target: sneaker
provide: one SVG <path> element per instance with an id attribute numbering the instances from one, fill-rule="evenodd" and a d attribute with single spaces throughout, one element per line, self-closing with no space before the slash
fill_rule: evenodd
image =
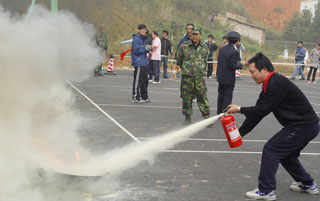
<path id="1" fill-rule="evenodd" d="M 168 76 L 163 76 L 164 79 L 168 79 Z"/>
<path id="2" fill-rule="evenodd" d="M 151 100 L 149 99 L 143 99 L 144 102 L 151 102 Z"/>
<path id="3" fill-rule="evenodd" d="M 132 99 L 132 103 L 137 103 L 140 102 L 136 99 Z"/>
<path id="4" fill-rule="evenodd" d="M 146 101 L 142 99 L 138 101 L 138 103 L 142 103 L 146 102 Z"/>
<path id="5" fill-rule="evenodd" d="M 314 195 L 319 193 L 318 187 L 316 183 L 312 183 L 314 184 L 310 186 L 304 185 L 302 183 L 292 182 L 292 184 L 290 186 L 290 190 L 297 192 L 304 192 L 309 194 Z"/>
<path id="6" fill-rule="evenodd" d="M 304 79 L 306 78 L 302 77 L 298 80 L 306 80 Z"/>
<path id="7" fill-rule="evenodd" d="M 312 81 L 312 83 L 318 83 L 316 81 Z"/>
<path id="8" fill-rule="evenodd" d="M 212 79 L 212 76 L 209 76 L 208 79 Z"/>
<path id="9" fill-rule="evenodd" d="M 149 80 L 147 81 L 151 83 L 154 81 L 151 79 Z"/>
<path id="10" fill-rule="evenodd" d="M 276 196 L 274 191 L 273 191 L 269 193 L 263 193 L 258 190 L 260 189 L 254 189 L 256 190 L 246 192 L 246 197 L 252 199 L 259 200 L 263 200 L 272 201 L 276 200 Z"/>
<path id="11" fill-rule="evenodd" d="M 309 81 L 308 79 L 307 83 L 311 83 L 310 79 Z"/>
<path id="12" fill-rule="evenodd" d="M 154 81 L 153 80 L 152 84 L 158 84 L 158 82 Z"/>
<path id="13" fill-rule="evenodd" d="M 294 77 L 290 77 L 289 80 L 295 80 L 295 78 Z"/>

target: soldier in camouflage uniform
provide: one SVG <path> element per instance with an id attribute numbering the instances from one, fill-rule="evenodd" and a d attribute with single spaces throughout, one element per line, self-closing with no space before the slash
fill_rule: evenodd
<path id="1" fill-rule="evenodd" d="M 106 33 L 104 31 L 104 25 L 100 25 L 99 30 L 99 31 L 96 36 L 96 42 L 97 46 L 99 46 L 103 52 L 104 55 L 106 56 L 108 49 L 108 43 Z M 102 67 L 102 63 L 96 67 L 94 71 L 94 75 L 97 76 L 103 76 L 102 72 L 101 74 Z"/>
<path id="2" fill-rule="evenodd" d="M 210 113 L 210 109 L 207 96 L 207 90 L 204 77 L 206 74 L 206 67 L 208 56 L 208 48 L 206 44 L 200 40 L 202 35 L 202 29 L 199 27 L 194 27 L 192 30 L 192 36 L 190 41 L 183 43 L 177 53 L 177 65 L 181 67 L 182 76 L 181 83 L 182 89 L 181 93 L 183 101 L 183 105 L 182 112 L 185 116 L 184 124 L 191 124 L 191 116 L 193 112 L 192 107 L 192 100 L 195 96 L 197 99 L 198 106 L 204 118 L 208 118 Z"/>

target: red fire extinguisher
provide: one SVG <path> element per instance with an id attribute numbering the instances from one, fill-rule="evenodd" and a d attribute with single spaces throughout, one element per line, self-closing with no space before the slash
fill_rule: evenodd
<path id="1" fill-rule="evenodd" d="M 242 145 L 242 138 L 239 132 L 233 116 L 234 115 L 228 114 L 226 115 L 224 115 L 221 119 L 221 123 L 224 129 L 229 145 L 232 148 L 234 148 L 238 147 Z"/>

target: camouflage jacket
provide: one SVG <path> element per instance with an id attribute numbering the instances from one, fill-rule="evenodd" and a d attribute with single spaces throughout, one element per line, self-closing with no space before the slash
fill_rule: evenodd
<path id="1" fill-rule="evenodd" d="M 197 48 L 193 43 L 192 40 L 191 40 L 182 44 L 179 49 L 177 53 L 177 65 L 181 67 L 181 69 L 182 75 L 195 76 L 204 76 L 206 72 L 206 67 L 208 56 L 208 46 L 204 43 L 200 41 L 200 43 Z"/>
<path id="2" fill-rule="evenodd" d="M 96 42 L 98 46 L 104 50 L 108 50 L 108 43 L 106 33 L 102 32 L 99 32 L 96 36 Z"/>

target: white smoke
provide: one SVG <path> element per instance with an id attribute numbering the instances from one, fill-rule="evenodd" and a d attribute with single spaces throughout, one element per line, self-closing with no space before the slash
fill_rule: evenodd
<path id="1" fill-rule="evenodd" d="M 61 11 L 53 15 L 47 10 L 36 5 L 32 12 L 24 16 L 12 17 L 10 13 L 3 10 L 0 5 L 0 200 L 13 201 L 78 201 L 83 199 L 83 193 L 88 192 L 95 193 L 112 191 L 116 187 L 113 179 L 119 174 L 145 160 L 152 161 L 157 153 L 172 147 L 211 123 L 219 119 L 219 116 L 213 117 L 190 127 L 161 136 L 144 144 L 131 144 L 99 156 L 94 156 L 80 145 L 78 131 L 81 120 L 77 111 L 73 109 L 74 99 L 70 86 L 66 84 L 65 79 L 72 81 L 80 82 L 87 78 L 92 73 L 93 67 L 100 63 L 102 56 L 94 41 L 95 30 L 93 26 L 80 21 L 71 12 Z M 67 176 L 62 174 L 72 175 L 93 176 L 108 175 L 104 177 L 91 178 Z"/>
<path id="2" fill-rule="evenodd" d="M 77 164 L 75 151 L 88 154 L 80 145 L 77 131 L 80 120 L 76 111 L 72 109 L 74 98 L 70 89 L 63 79 L 80 82 L 89 77 L 93 69 L 102 59 L 101 54 L 94 41 L 95 30 L 93 26 L 79 21 L 71 12 L 60 11 L 56 14 L 52 14 L 46 9 L 36 6 L 30 14 L 22 16 L 14 17 L 0 6 L 0 140 L 0 198 L 9 201 L 43 201 L 47 200 L 54 201 L 60 200 L 65 201 L 77 200 L 75 195 L 71 200 L 67 195 L 56 191 L 61 188 L 66 180 L 57 178 L 50 170 L 55 166 L 59 166 L 65 161 L 70 161 L 70 164 Z M 39 169 L 49 170 L 42 174 Z"/>

